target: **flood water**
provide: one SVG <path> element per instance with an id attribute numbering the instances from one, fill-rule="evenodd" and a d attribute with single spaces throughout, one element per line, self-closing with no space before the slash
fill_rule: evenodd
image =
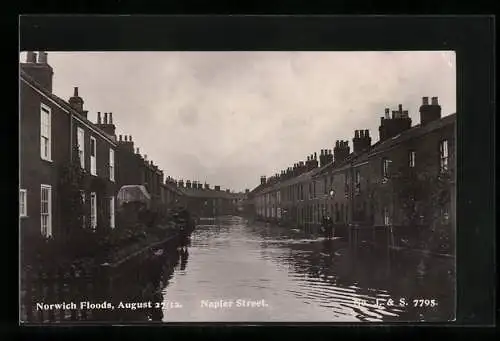
<path id="1" fill-rule="evenodd" d="M 387 253 L 368 250 L 350 251 L 347 242 L 341 239 L 329 241 L 321 237 L 306 235 L 300 231 L 257 223 L 251 223 L 239 217 L 231 217 L 220 221 L 215 225 L 199 225 L 193 233 L 189 244 L 180 257 L 161 292 L 163 303 L 161 321 L 168 322 L 318 322 L 397 321 L 453 321 L 455 303 L 454 260 L 415 254 L 399 254 L 390 258 Z"/>

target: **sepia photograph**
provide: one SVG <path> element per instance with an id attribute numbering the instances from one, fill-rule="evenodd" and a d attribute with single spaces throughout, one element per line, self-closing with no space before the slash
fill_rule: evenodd
<path id="1" fill-rule="evenodd" d="M 456 140 L 457 72 L 455 51 L 24 51 L 19 52 L 19 237 L 20 243 L 19 322 L 25 324 L 230 322 L 448 322 L 456 320 Z"/>

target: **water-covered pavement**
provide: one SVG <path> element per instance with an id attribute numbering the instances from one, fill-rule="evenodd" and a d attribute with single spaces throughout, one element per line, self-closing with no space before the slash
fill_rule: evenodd
<path id="1" fill-rule="evenodd" d="M 305 235 L 299 231 L 256 223 L 249 223 L 242 218 L 232 217 L 220 222 L 216 225 L 201 225 L 197 227 L 186 250 L 180 252 L 180 259 L 162 292 L 164 322 L 238 321 L 263 322 L 315 322 L 398 321 L 418 320 L 425 321 L 446 321 L 454 318 L 454 261 L 422 255 L 397 255 L 391 259 L 385 252 L 360 251 L 355 254 L 349 250 L 346 242 L 340 239 L 329 241 L 321 237 Z"/>

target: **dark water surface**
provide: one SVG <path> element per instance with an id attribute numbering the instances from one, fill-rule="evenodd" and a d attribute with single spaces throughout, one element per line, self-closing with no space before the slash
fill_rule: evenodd
<path id="1" fill-rule="evenodd" d="M 361 250 L 357 252 L 350 251 L 346 242 L 341 239 L 330 241 L 318 236 L 308 236 L 297 230 L 250 223 L 240 217 L 225 218 L 216 225 L 199 225 L 194 232 L 186 252 L 182 251 L 167 279 L 163 281 L 160 297 L 163 301 L 163 309 L 156 318 L 165 322 L 238 321 L 265 322 L 308 322 L 405 321 L 453 321 L 455 303 L 454 260 L 439 258 L 418 254 L 398 254 L 391 257 L 384 251 Z"/>

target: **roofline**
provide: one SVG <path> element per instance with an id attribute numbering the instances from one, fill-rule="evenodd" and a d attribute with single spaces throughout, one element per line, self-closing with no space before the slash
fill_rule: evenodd
<path id="1" fill-rule="evenodd" d="M 41 86 L 28 75 L 23 70 L 20 75 L 21 80 L 25 82 L 25 83 L 58 107 L 63 111 L 73 116 L 76 121 L 78 121 L 91 130 L 92 130 L 101 137 L 112 144 L 113 146 L 117 147 L 118 143 L 114 141 L 104 132 L 98 128 L 93 125 L 95 124 L 86 119 L 86 122 L 76 110 L 75 110 L 61 98 L 53 94 L 51 95 L 56 97 L 65 103 L 69 108 L 65 108 L 52 98 L 43 91 Z"/>

